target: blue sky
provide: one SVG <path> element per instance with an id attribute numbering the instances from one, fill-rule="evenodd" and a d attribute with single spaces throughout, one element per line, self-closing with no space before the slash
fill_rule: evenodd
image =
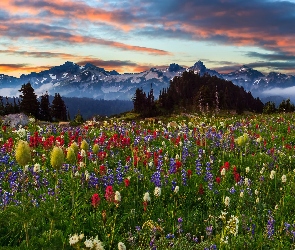
<path id="1" fill-rule="evenodd" d="M 222 0 L 218 1 L 194 0 L 154 0 L 148 1 L 132 0 L 128 1 L 72 0 L 10 0 L 1 3 L 0 18 L 0 74 L 19 76 L 33 71 L 37 72 L 70 61 L 83 65 L 88 62 L 109 70 L 115 69 L 121 73 L 128 72 L 139 72 L 154 67 L 164 67 L 172 63 L 177 63 L 185 67 L 192 66 L 197 60 L 202 60 L 208 68 L 214 69 L 224 73 L 236 70 L 244 64 L 266 73 L 273 71 L 278 71 L 289 74 L 295 74 L 295 1 L 260 1 L 256 0 L 240 1 Z"/>

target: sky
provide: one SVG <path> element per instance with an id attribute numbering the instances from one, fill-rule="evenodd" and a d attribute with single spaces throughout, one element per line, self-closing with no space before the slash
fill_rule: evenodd
<path id="1" fill-rule="evenodd" d="M 89 62 L 110 71 L 114 69 L 121 73 L 141 72 L 152 67 L 165 67 L 172 63 L 176 63 L 184 67 L 189 67 L 199 60 L 203 61 L 207 68 L 214 69 L 221 73 L 233 72 L 243 65 L 268 73 L 272 71 L 295 75 L 295 1 L 253 0 L 242 1 L 224 0 L 153 0 L 147 1 L 133 0 L 2 0 L 0 14 L 0 74 L 4 74 L 18 77 L 22 74 L 27 74 L 31 72 L 39 72 L 68 61 L 83 65 Z"/>

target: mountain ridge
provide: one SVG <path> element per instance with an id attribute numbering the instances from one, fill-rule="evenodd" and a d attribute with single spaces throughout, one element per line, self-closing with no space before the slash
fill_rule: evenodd
<path id="1" fill-rule="evenodd" d="M 79 65 L 73 62 L 67 61 L 63 64 L 40 72 L 32 72 L 28 74 L 22 74 L 19 78 L 2 74 L 0 74 L 0 89 L 9 91 L 12 96 L 12 89 L 20 88 L 22 84 L 29 82 L 39 96 L 46 91 L 53 95 L 58 92 L 63 96 L 70 97 L 85 97 L 97 99 L 114 100 L 130 100 L 134 95 L 136 88 L 142 88 L 146 92 L 150 90 L 152 85 L 156 98 L 162 89 L 168 87 L 170 82 L 174 77 L 179 76 L 185 71 L 191 70 L 201 75 L 206 74 L 213 75 L 232 82 L 236 85 L 243 87 L 246 91 L 250 91 L 254 96 L 258 96 L 265 91 L 274 88 L 282 88 L 295 87 L 295 76 L 283 74 L 279 72 L 270 72 L 266 75 L 259 71 L 244 65 L 232 72 L 226 73 L 220 73 L 214 70 L 208 69 L 203 62 L 199 60 L 193 66 L 186 68 L 176 63 L 172 63 L 165 68 L 153 68 L 137 73 L 125 73 L 121 74 L 114 70 L 109 71 L 90 63 L 83 65 Z"/>

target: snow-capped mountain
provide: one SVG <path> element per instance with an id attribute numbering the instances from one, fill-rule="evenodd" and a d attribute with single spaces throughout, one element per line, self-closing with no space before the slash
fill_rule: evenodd
<path id="1" fill-rule="evenodd" d="M 37 73 L 33 72 L 29 74 L 20 76 L 20 78 L 0 74 L 0 95 L 18 96 L 21 85 L 30 82 L 38 96 L 46 91 L 52 95 L 59 92 L 62 96 L 71 97 L 88 97 L 98 99 L 112 100 L 117 99 L 126 100 L 130 100 L 134 95 L 136 88 L 143 88 L 144 92 L 148 92 L 152 86 L 156 97 L 162 89 L 168 87 L 170 81 L 173 77 L 181 75 L 186 70 L 191 70 L 202 75 L 206 73 L 212 75 L 231 81 L 235 84 L 243 87 L 247 91 L 251 91 L 254 96 L 266 90 L 273 88 L 283 88 L 295 86 L 295 76 L 291 76 L 279 73 L 272 72 L 267 75 L 246 66 L 241 67 L 235 71 L 227 74 L 221 74 L 214 70 L 207 69 L 203 62 L 199 61 L 187 69 L 175 63 L 170 64 L 167 68 L 152 68 L 149 70 L 138 73 L 129 73 L 119 74 L 116 70 L 108 71 L 89 63 L 83 66 L 70 62 L 66 62 L 62 65 L 53 67 L 50 69 Z"/>

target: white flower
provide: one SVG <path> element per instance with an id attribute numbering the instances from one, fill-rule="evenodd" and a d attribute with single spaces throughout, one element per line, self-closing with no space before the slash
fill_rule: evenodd
<path id="1" fill-rule="evenodd" d="M 225 168 L 222 168 L 221 172 L 221 176 L 225 176 L 226 171 Z"/>
<path id="2" fill-rule="evenodd" d="M 69 239 L 69 243 L 70 245 L 74 245 L 79 242 L 79 238 L 78 234 L 76 234 L 72 235 Z"/>
<path id="3" fill-rule="evenodd" d="M 176 153 L 175 159 L 179 159 L 179 155 L 177 154 Z"/>
<path id="4" fill-rule="evenodd" d="M 120 242 L 118 244 L 118 250 L 126 250 L 126 247 L 124 243 Z"/>
<path id="5" fill-rule="evenodd" d="M 244 191 L 240 192 L 240 197 L 242 198 L 244 196 L 244 192 L 242 192 Z"/>
<path id="6" fill-rule="evenodd" d="M 265 167 L 263 167 L 260 172 L 260 174 L 264 174 L 263 173 L 265 169 Z"/>
<path id="7" fill-rule="evenodd" d="M 225 205 L 225 206 L 229 206 L 230 202 L 230 198 L 227 196 L 226 196 L 224 201 Z"/>
<path id="8" fill-rule="evenodd" d="M 116 191 L 115 194 L 115 201 L 116 201 L 120 202 L 121 200 L 121 195 L 119 191 Z"/>
<path id="9" fill-rule="evenodd" d="M 281 178 L 282 182 L 285 183 L 287 179 L 286 176 L 287 175 L 283 175 Z"/>
<path id="10" fill-rule="evenodd" d="M 93 247 L 93 243 L 92 239 L 87 239 L 87 241 L 86 239 L 84 243 L 86 247 L 87 248 L 88 248 L 92 249 Z"/>
<path id="11" fill-rule="evenodd" d="M 29 169 L 29 165 L 25 165 L 24 170 L 24 172 L 27 172 Z"/>
<path id="12" fill-rule="evenodd" d="M 270 174 L 270 179 L 274 179 L 276 172 L 277 171 L 272 170 Z"/>
<path id="13" fill-rule="evenodd" d="M 159 187 L 155 187 L 154 194 L 157 198 L 158 197 L 161 195 L 161 188 Z"/>
<path id="14" fill-rule="evenodd" d="M 149 192 L 147 192 L 144 194 L 143 201 L 145 202 L 149 202 L 151 200 L 150 197 Z"/>
<path id="15" fill-rule="evenodd" d="M 89 172 L 87 171 L 89 170 L 85 170 L 85 177 L 86 181 L 89 180 L 90 176 Z"/>
<path id="16" fill-rule="evenodd" d="M 82 232 L 79 236 L 79 238 L 81 241 L 84 237 L 84 234 Z"/>
<path id="17" fill-rule="evenodd" d="M 259 197 L 256 198 L 256 203 L 259 203 Z"/>
<path id="18" fill-rule="evenodd" d="M 37 163 L 34 165 L 33 172 L 37 172 L 36 173 L 40 171 L 40 165 L 41 164 Z"/>
<path id="19" fill-rule="evenodd" d="M 174 191 L 174 193 L 178 193 L 179 191 L 179 186 L 175 186 Z"/>
<path id="20" fill-rule="evenodd" d="M 80 151 L 81 157 L 86 157 L 86 151 L 83 149 L 81 149 L 81 153 Z"/>
<path id="21" fill-rule="evenodd" d="M 259 192 L 256 188 L 254 192 L 255 192 L 255 195 L 258 195 L 259 193 Z"/>
<path id="22" fill-rule="evenodd" d="M 97 235 L 95 239 L 93 239 L 93 246 L 95 246 L 95 249 L 98 250 L 104 250 L 104 248 L 103 244 L 99 239 L 98 241 L 98 237 Z"/>
<path id="23" fill-rule="evenodd" d="M 247 187 L 248 186 L 250 185 L 249 179 L 247 178 L 245 178 L 244 183 Z"/>
<path id="24" fill-rule="evenodd" d="M 250 172 L 250 168 L 248 167 L 246 167 L 245 171 L 246 169 L 246 173 L 249 173 Z"/>

